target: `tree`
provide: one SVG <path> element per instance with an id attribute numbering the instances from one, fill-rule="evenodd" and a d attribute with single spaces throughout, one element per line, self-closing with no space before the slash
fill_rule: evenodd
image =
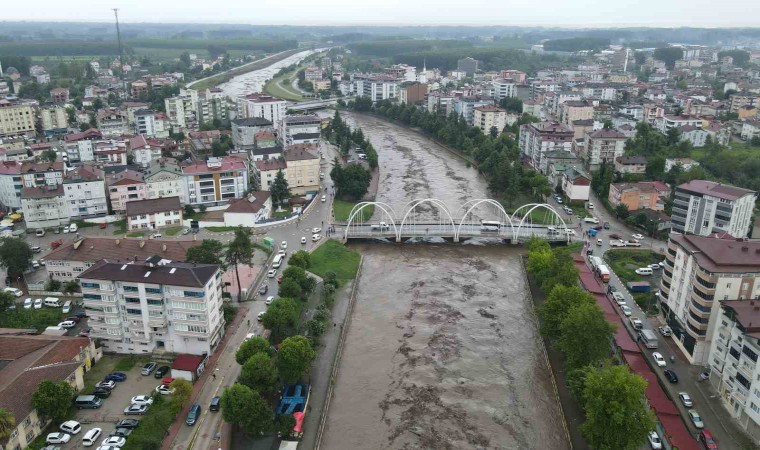
<path id="1" fill-rule="evenodd" d="M 293 336 L 284 340 L 277 355 L 277 365 L 281 378 L 287 383 L 294 383 L 300 380 L 309 370 L 311 363 L 317 354 L 312 348 L 308 339 L 303 336 Z"/>
<path id="2" fill-rule="evenodd" d="M 676 61 L 683 58 L 683 49 L 676 47 L 664 47 L 655 49 L 654 54 L 654 58 L 661 61 L 665 63 L 667 68 L 673 71 Z"/>
<path id="3" fill-rule="evenodd" d="M 176 410 L 181 410 L 190 398 L 192 394 L 193 387 L 191 383 L 184 379 L 176 379 L 170 384 L 170 388 L 174 390 L 171 398 L 171 402 Z"/>
<path id="4" fill-rule="evenodd" d="M 283 280 L 279 288 L 279 295 L 289 298 L 300 298 L 302 294 L 302 290 L 300 284 L 296 280 L 283 278 Z"/>
<path id="5" fill-rule="evenodd" d="M 273 335 L 280 337 L 284 335 L 287 330 L 295 325 L 298 319 L 298 307 L 295 301 L 291 298 L 280 298 L 273 301 L 271 305 L 267 308 L 265 313 L 262 317 L 262 322 L 266 329 L 271 330 Z M 280 295 L 284 295 L 281 288 Z"/>
<path id="6" fill-rule="evenodd" d="M 15 304 L 15 297 L 14 295 L 4 291 L 0 291 L 0 312 L 6 311 L 11 305 Z"/>
<path id="7" fill-rule="evenodd" d="M 80 292 L 81 288 L 78 280 L 69 280 L 71 281 L 66 281 L 63 286 L 63 289 L 64 293 L 73 293 Z"/>
<path id="8" fill-rule="evenodd" d="M 336 196 L 343 199 L 353 201 L 361 198 L 367 193 L 371 179 L 371 173 L 361 165 L 357 164 L 351 164 L 346 167 L 341 166 L 339 162 L 332 170 L 330 174 L 336 189 Z"/>
<path id="9" fill-rule="evenodd" d="M 55 382 L 47 380 L 43 380 L 38 386 L 37 391 L 32 394 L 32 404 L 41 416 L 46 419 L 58 423 L 64 421 L 68 416 L 68 412 L 75 391 L 67 381 Z"/>
<path id="10" fill-rule="evenodd" d="M 44 151 L 40 157 L 42 161 L 53 162 L 55 162 L 58 156 L 55 150 L 51 149 Z"/>
<path id="11" fill-rule="evenodd" d="M 557 342 L 558 349 L 564 353 L 566 357 L 567 366 L 571 368 L 578 368 L 588 365 L 595 365 L 607 358 L 611 350 L 611 337 L 615 330 L 614 326 L 607 321 L 601 308 L 594 302 L 576 306 L 569 309 L 566 316 L 562 319 L 559 330 L 560 336 Z"/>
<path id="12" fill-rule="evenodd" d="M 239 227 L 235 232 L 235 236 L 229 244 L 225 253 L 225 262 L 228 267 L 234 267 L 236 275 L 239 291 L 238 301 L 242 301 L 242 285 L 240 281 L 239 270 L 239 264 L 252 265 L 253 247 L 251 240 L 251 229 Z"/>
<path id="13" fill-rule="evenodd" d="M 550 292 L 546 299 L 537 309 L 538 316 L 541 320 L 541 329 L 542 333 L 551 339 L 557 339 L 561 336 L 560 329 L 563 320 L 571 309 L 584 304 L 595 304 L 594 298 L 586 291 L 576 285 L 568 286 L 556 285 Z"/>
<path id="14" fill-rule="evenodd" d="M 585 386 L 584 390 L 586 421 L 581 427 L 581 431 L 591 447 L 600 450 L 632 450 L 640 448 L 647 435 L 655 426 L 654 414 L 643 401 L 647 383 L 644 379 L 630 372 L 626 365 L 606 367 L 590 373 L 585 377 Z"/>
<path id="15" fill-rule="evenodd" d="M 14 417 L 12 413 L 6 409 L 0 407 L 0 442 L 4 442 L 5 440 L 9 438 L 13 431 L 16 427 L 16 422 Z"/>
<path id="16" fill-rule="evenodd" d="M 555 285 L 574 286 L 577 282 L 579 272 L 572 262 L 572 258 L 568 252 L 562 249 L 554 249 L 552 252 L 552 259 L 545 277 L 541 282 L 541 287 L 544 292 L 551 292 Z"/>
<path id="17" fill-rule="evenodd" d="M 276 205 L 280 205 L 291 196 L 288 183 L 286 179 L 282 170 L 278 170 L 274 180 L 270 186 L 270 191 L 273 203 Z"/>
<path id="18" fill-rule="evenodd" d="M 253 355 L 242 365 L 240 374 L 237 382 L 246 386 L 266 396 L 276 391 L 278 378 L 278 374 L 269 355 L 265 353 L 257 353 Z"/>
<path id="19" fill-rule="evenodd" d="M 680 140 L 681 136 L 681 132 L 679 128 L 675 127 L 668 129 L 665 136 L 667 145 L 671 145 L 672 146 L 677 144 Z"/>
<path id="20" fill-rule="evenodd" d="M 274 429 L 283 439 L 287 439 L 292 433 L 296 423 L 295 418 L 291 415 L 280 414 L 276 417 L 274 425 Z"/>
<path id="21" fill-rule="evenodd" d="M 215 264 L 220 266 L 224 266 L 224 244 L 218 240 L 212 239 L 204 239 L 200 245 L 188 248 L 185 260 L 187 262 L 199 264 Z"/>
<path id="22" fill-rule="evenodd" d="M 5 237 L 0 240 L 0 265 L 6 269 L 10 277 L 19 277 L 30 266 L 32 259 L 32 251 L 27 241 L 19 238 Z"/>
<path id="23" fill-rule="evenodd" d="M 622 220 L 624 220 L 630 215 L 627 205 L 623 203 L 620 204 L 615 207 L 615 213 L 616 217 Z"/>
<path id="24" fill-rule="evenodd" d="M 568 370 L 566 379 L 568 387 L 571 393 L 581 405 L 585 404 L 586 399 L 584 398 L 585 392 L 586 380 L 589 374 L 597 370 L 596 367 L 588 365 L 580 368 Z"/>
<path id="25" fill-rule="evenodd" d="M 259 336 L 255 336 L 244 341 L 237 350 L 235 355 L 235 359 L 238 364 L 243 365 L 249 358 L 258 353 L 263 353 L 268 355 L 272 355 L 272 349 L 270 343 L 264 338 Z"/>
<path id="26" fill-rule="evenodd" d="M 307 269 L 311 266 L 310 259 L 310 253 L 306 251 L 301 250 L 292 254 L 288 262 L 288 266 L 294 266 L 299 267 L 303 269 Z"/>
<path id="27" fill-rule="evenodd" d="M 272 421 L 274 413 L 259 393 L 246 386 L 236 383 L 231 387 L 225 389 L 220 401 L 222 416 L 226 422 L 237 426 L 243 431 L 249 434 L 256 434 L 271 430 L 273 425 Z"/>
<path id="28" fill-rule="evenodd" d="M 654 156 L 656 157 L 649 158 L 646 166 L 645 173 L 648 178 L 653 179 L 662 178 L 664 171 L 666 162 L 664 156 Z"/>

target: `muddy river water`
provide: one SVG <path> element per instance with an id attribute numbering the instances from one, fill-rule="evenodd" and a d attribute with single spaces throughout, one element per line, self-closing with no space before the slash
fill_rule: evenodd
<path id="1" fill-rule="evenodd" d="M 351 245 L 364 255 L 361 278 L 321 448 L 332 450 L 401 448 L 408 449 L 569 449 L 551 382 L 551 376 L 539 344 L 539 335 L 519 260 L 521 248 L 491 245 L 474 245 L 361 243 Z M 350 124 L 359 124 L 380 155 L 380 181 L 377 199 L 391 205 L 397 213 L 412 199 L 431 197 L 440 198 L 454 209 L 472 198 L 486 198 L 486 184 L 475 171 L 421 135 L 378 119 L 345 113 Z"/>

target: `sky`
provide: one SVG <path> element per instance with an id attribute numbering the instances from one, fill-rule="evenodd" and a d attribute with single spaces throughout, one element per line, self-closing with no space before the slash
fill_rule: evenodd
<path id="1" fill-rule="evenodd" d="M 7 0 L 1 9 L 0 20 L 61 21 L 105 22 L 114 20 L 110 8 L 119 7 L 122 22 L 267 24 L 276 25 L 487 25 L 601 27 L 643 26 L 658 27 L 690 26 L 695 27 L 729 27 L 760 26 L 760 3 L 756 0 L 637 0 L 536 0 L 530 1 L 498 0 L 194 0 L 37 0 L 31 3 Z"/>

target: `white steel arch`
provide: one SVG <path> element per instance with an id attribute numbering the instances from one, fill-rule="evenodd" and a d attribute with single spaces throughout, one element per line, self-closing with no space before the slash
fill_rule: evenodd
<path id="1" fill-rule="evenodd" d="M 380 208 L 388 217 L 393 228 L 395 236 L 399 236 L 399 230 L 396 224 L 396 218 L 395 213 L 390 206 L 382 202 L 360 202 L 353 207 L 349 216 L 344 233 L 344 239 L 348 239 L 349 230 L 356 216 L 366 207 L 372 206 Z"/>
<path id="2" fill-rule="evenodd" d="M 482 203 L 486 203 L 496 207 L 503 215 L 510 227 L 512 239 L 515 237 L 515 230 L 512 222 L 512 218 L 504 209 L 500 203 L 492 199 L 478 199 L 474 200 L 470 200 L 463 205 L 463 208 L 470 203 L 475 203 L 467 209 L 463 215 L 457 228 L 455 235 L 455 240 L 458 240 L 463 225 L 468 215 L 477 207 Z M 499 233 L 501 236 L 501 231 Z"/>
<path id="3" fill-rule="evenodd" d="M 546 210 L 553 214 L 555 218 L 560 222 L 562 231 L 561 232 L 565 234 L 565 238 L 569 243 L 570 235 L 566 232 L 567 228 L 566 224 L 560 215 L 548 204 L 527 204 L 520 207 L 513 212 L 513 217 L 517 216 L 520 211 L 527 208 L 527 213 L 524 213 L 516 231 L 514 240 L 517 241 L 520 236 L 520 232 L 525 222 L 526 218 L 529 218 L 532 212 L 537 209 L 541 208 Z"/>
<path id="4" fill-rule="evenodd" d="M 457 227 L 447 206 L 441 200 L 433 198 L 426 198 L 424 199 L 416 200 L 409 203 L 413 203 L 407 210 L 402 220 L 397 232 L 397 240 L 401 240 L 401 232 L 403 229 L 407 219 L 417 206 L 428 203 L 433 205 L 444 211 L 448 219 L 455 237 L 457 232 Z"/>

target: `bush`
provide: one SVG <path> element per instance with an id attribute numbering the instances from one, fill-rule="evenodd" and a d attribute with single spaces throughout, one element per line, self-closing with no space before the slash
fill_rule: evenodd
<path id="1" fill-rule="evenodd" d="M 60 281 L 52 279 L 51 279 L 46 282 L 45 286 L 45 290 L 51 292 L 57 292 L 61 291 L 62 285 Z"/>

